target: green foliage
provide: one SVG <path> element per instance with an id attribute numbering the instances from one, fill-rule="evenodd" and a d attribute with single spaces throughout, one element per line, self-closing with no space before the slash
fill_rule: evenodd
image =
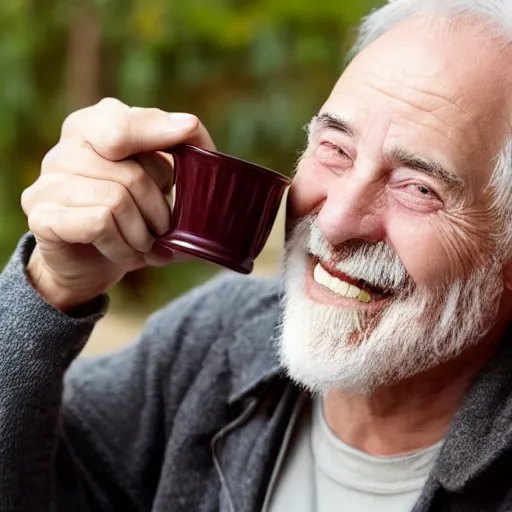
<path id="1" fill-rule="evenodd" d="M 363 0 L 315 2 L 303 0 L 9 0 L 0 3 L 0 149 L 2 169 L 0 178 L 0 259 L 5 262 L 26 225 L 19 203 L 20 192 L 36 178 L 43 155 L 57 141 L 61 123 L 69 112 L 106 96 L 115 96 L 131 105 L 156 106 L 169 111 L 188 111 L 199 115 L 222 151 L 289 173 L 304 142 L 302 127 L 319 108 L 339 75 L 351 30 L 363 15 L 383 1 Z M 141 301 L 150 296 L 161 302 L 190 284 L 194 279 L 212 271 L 211 267 L 195 265 L 188 271 L 174 267 L 164 271 L 165 279 L 154 279 L 154 273 L 148 270 L 135 288 Z M 179 276 L 186 276 L 178 286 L 167 286 Z M 100 36 L 97 46 L 92 47 L 96 30 Z M 89 89 L 83 87 L 83 77 L 90 79 Z"/>

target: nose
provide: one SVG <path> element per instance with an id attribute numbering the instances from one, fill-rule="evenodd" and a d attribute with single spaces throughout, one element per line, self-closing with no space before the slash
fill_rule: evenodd
<path id="1" fill-rule="evenodd" d="M 385 183 L 377 179 L 369 173 L 359 173 L 354 169 L 332 182 L 323 205 L 317 216 L 317 225 L 328 241 L 334 246 L 341 244 L 349 239 L 359 239 L 371 242 L 376 242 L 384 240 L 386 235 L 384 218 L 386 201 L 385 192 Z"/>

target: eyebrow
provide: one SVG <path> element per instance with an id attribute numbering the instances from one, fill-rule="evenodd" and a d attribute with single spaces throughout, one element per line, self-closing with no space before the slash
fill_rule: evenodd
<path id="1" fill-rule="evenodd" d="M 444 182 L 448 187 L 462 193 L 466 182 L 457 174 L 449 170 L 439 163 L 429 159 L 407 151 L 402 148 L 395 147 L 391 151 L 389 157 L 395 162 L 403 166 L 417 171 Z"/>
<path id="2" fill-rule="evenodd" d="M 387 158 L 402 166 L 422 173 L 445 183 L 445 185 L 462 195 L 465 185 L 464 180 L 457 174 L 449 170 L 438 162 L 413 153 L 398 147 L 394 147 Z M 321 128 L 325 128 L 337 130 L 355 139 L 358 134 L 356 128 L 349 122 L 336 114 L 330 113 L 323 113 L 313 117 L 308 126 L 308 132 L 310 135 Z"/>
<path id="3" fill-rule="evenodd" d="M 357 137 L 357 131 L 353 125 L 341 117 L 331 113 L 323 113 L 313 117 L 308 126 L 308 132 L 309 134 L 321 128 L 328 128 L 336 130 L 346 134 L 352 138 Z"/>

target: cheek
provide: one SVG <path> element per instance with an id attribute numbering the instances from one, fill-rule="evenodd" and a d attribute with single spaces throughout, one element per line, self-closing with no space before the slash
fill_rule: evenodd
<path id="1" fill-rule="evenodd" d="M 485 212 L 475 210 L 462 213 L 448 213 L 444 212 L 439 215 L 439 221 L 435 223 L 440 228 L 436 232 L 439 244 L 442 246 L 458 276 L 469 277 L 475 268 L 479 268 L 489 263 L 496 249 L 493 235 L 494 229 L 489 215 Z"/>
<path id="2" fill-rule="evenodd" d="M 329 186 L 336 177 L 324 167 L 320 165 L 311 157 L 305 157 L 299 164 L 288 195 L 287 204 L 287 214 L 288 222 L 292 223 L 306 215 L 314 213 L 318 211 L 325 200 L 328 192 Z"/>
<path id="3" fill-rule="evenodd" d="M 458 217 L 444 213 L 428 216 L 411 217 L 394 212 L 389 215 L 387 224 L 389 241 L 399 256 L 412 278 L 417 284 L 429 286 L 446 282 L 459 277 L 468 277 L 474 268 L 485 261 L 490 255 L 481 232 L 476 229 L 475 224 L 466 218 Z"/>
<path id="4" fill-rule="evenodd" d="M 441 282 L 446 274 L 447 261 L 437 240 L 432 224 L 424 218 L 411 219 L 399 214 L 390 214 L 387 223 L 387 230 L 389 242 L 399 257 L 415 283 L 419 285 L 427 285 Z"/>

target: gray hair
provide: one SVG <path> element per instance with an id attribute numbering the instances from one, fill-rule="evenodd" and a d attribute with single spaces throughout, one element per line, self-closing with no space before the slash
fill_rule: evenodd
<path id="1" fill-rule="evenodd" d="M 457 21 L 465 18 L 480 20 L 487 25 L 486 30 L 491 37 L 498 37 L 508 44 L 512 43 L 512 0 L 390 0 L 387 4 L 369 14 L 362 22 L 356 42 L 350 54 L 351 58 L 386 32 L 396 26 L 409 19 L 425 14 L 436 14 L 449 21 Z M 500 230 L 497 243 L 503 258 L 512 258 L 512 135 L 494 161 L 495 167 L 488 186 L 488 190 L 492 199 L 492 208 L 498 216 L 496 220 Z"/>

